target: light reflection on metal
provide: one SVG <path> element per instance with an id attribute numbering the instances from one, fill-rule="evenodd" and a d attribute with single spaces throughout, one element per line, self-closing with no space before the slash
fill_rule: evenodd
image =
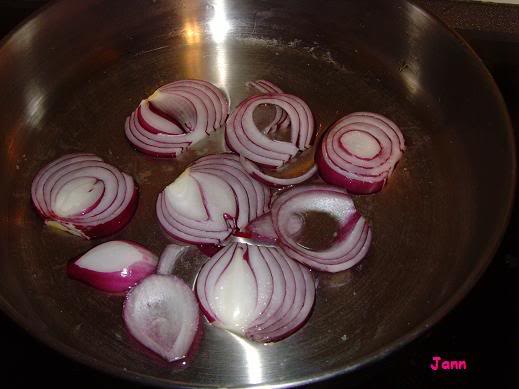
<path id="1" fill-rule="evenodd" d="M 203 73 L 203 61 L 201 44 L 203 33 L 201 26 L 195 18 L 187 17 L 183 25 L 182 35 L 187 47 L 186 47 L 184 55 L 185 67 L 185 77 L 195 79 L 201 78 Z"/>
<path id="2" fill-rule="evenodd" d="M 217 71 L 218 79 L 217 85 L 222 88 L 226 90 L 227 78 L 227 71 L 228 67 L 225 46 L 217 43 L 216 50 L 216 67 Z"/>
<path id="3" fill-rule="evenodd" d="M 188 46 L 185 51 L 183 55 L 184 61 L 184 70 L 186 78 L 194 79 L 198 79 L 203 78 L 204 71 L 204 65 L 203 52 L 202 48 L 200 44 L 194 44 Z"/>
<path id="4" fill-rule="evenodd" d="M 226 89 L 227 84 L 228 64 L 225 46 L 225 40 L 228 33 L 231 29 L 231 25 L 227 18 L 225 4 L 225 0 L 215 0 L 213 4 L 214 10 L 214 16 L 209 22 L 209 28 L 212 40 L 216 43 L 216 67 L 218 79 L 217 85 L 223 89 Z"/>
<path id="5" fill-rule="evenodd" d="M 40 123 L 44 116 L 46 110 L 45 107 L 45 97 L 41 89 L 34 81 L 29 83 L 25 89 L 24 93 L 25 105 L 25 113 L 26 121 L 33 127 L 37 127 Z"/>
<path id="6" fill-rule="evenodd" d="M 202 51 L 200 46 L 202 35 L 200 25 L 195 19 L 189 18 L 184 24 L 183 37 L 188 47 L 185 55 L 186 63 L 186 74 L 187 78 L 200 78 L 203 71 L 201 67 L 202 63 Z"/>
<path id="7" fill-rule="evenodd" d="M 263 382 L 263 372 L 261 356 L 259 352 L 253 344 L 246 340 L 230 332 L 229 333 L 236 341 L 241 347 L 243 351 L 245 358 L 248 378 L 249 384 L 257 384 Z"/>
<path id="8" fill-rule="evenodd" d="M 418 80 L 419 75 L 415 74 L 414 74 L 408 69 L 406 69 L 401 71 L 402 77 L 404 81 L 406 88 L 408 92 L 411 96 L 414 96 L 418 94 L 420 90 L 420 86 Z"/>
<path id="9" fill-rule="evenodd" d="M 214 10 L 214 14 L 213 18 L 209 22 L 209 27 L 212 38 L 215 43 L 221 43 L 225 41 L 227 34 L 231 29 L 231 25 L 226 16 L 225 4 L 225 0 L 215 0 L 213 4 Z"/>
<path id="10" fill-rule="evenodd" d="M 410 4 L 406 4 L 407 12 L 410 16 L 408 20 L 409 23 L 406 30 L 408 35 L 408 46 L 407 55 L 403 62 L 400 65 L 399 71 L 409 94 L 413 97 L 419 95 L 422 91 L 421 83 L 420 79 L 422 75 L 420 71 L 421 67 L 417 65 L 417 58 L 422 58 L 428 54 L 424 50 L 428 49 L 427 48 L 416 43 L 425 41 L 423 37 L 427 32 L 423 30 L 423 27 L 417 27 L 428 25 L 418 21 L 427 17 L 416 7 Z"/>
<path id="11" fill-rule="evenodd" d="M 17 34 L 17 37 L 20 37 L 17 43 L 19 45 L 18 49 L 23 50 L 26 55 L 26 60 L 21 65 L 21 73 L 32 74 L 32 78 L 26 82 L 23 89 L 24 109 L 24 120 L 30 127 L 34 128 L 38 126 L 46 113 L 46 98 L 44 90 L 45 88 L 40 85 L 45 81 L 38 78 L 40 73 L 38 61 L 33 59 L 33 49 L 35 44 L 35 38 L 39 36 L 40 30 L 39 18 L 36 18 L 29 23 L 25 24 Z"/>
<path id="12" fill-rule="evenodd" d="M 195 20 L 189 20 L 185 23 L 183 32 L 184 38 L 185 40 L 188 45 L 194 45 L 200 43 L 201 37 L 200 27 L 197 21 Z"/>

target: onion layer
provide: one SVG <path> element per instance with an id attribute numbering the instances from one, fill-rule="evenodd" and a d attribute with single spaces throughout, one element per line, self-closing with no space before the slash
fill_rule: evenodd
<path id="1" fill-rule="evenodd" d="M 88 284 L 98 289 L 108 292 L 117 293 L 125 291 L 147 276 L 155 272 L 157 265 L 157 257 L 152 253 L 143 247 L 133 242 L 123 241 L 109 241 L 93 248 L 75 260 L 69 263 L 67 267 L 67 273 L 70 277 Z"/>
<path id="2" fill-rule="evenodd" d="M 252 177 L 265 184 L 275 188 L 279 188 L 287 186 L 296 185 L 304 182 L 308 180 L 314 176 L 317 172 L 317 165 L 313 165 L 305 172 L 298 176 L 287 178 L 274 177 L 264 172 L 255 164 L 243 157 L 239 157 L 243 167 Z"/>
<path id="3" fill-rule="evenodd" d="M 93 154 L 80 153 L 66 155 L 47 165 L 38 172 L 33 181 L 31 191 L 32 201 L 36 209 L 47 225 L 61 229 L 73 234 L 87 239 L 101 237 L 113 234 L 123 228 L 130 220 L 136 208 L 137 202 L 137 188 L 132 177 L 105 162 L 99 157 Z"/>
<path id="4" fill-rule="evenodd" d="M 153 95 L 142 101 L 135 111 L 126 119 L 125 128 L 125 133 L 130 142 L 140 151 L 153 156 L 173 158 L 194 143 L 200 140 L 223 125 L 228 115 L 229 109 L 228 101 L 223 92 L 211 83 L 200 80 L 180 80 L 165 85 L 159 88 Z"/>
<path id="5" fill-rule="evenodd" d="M 199 245 L 221 245 L 233 232 L 246 226 L 249 222 L 267 211 L 270 200 L 270 193 L 267 187 L 250 177 L 242 167 L 238 156 L 231 154 L 217 154 L 204 157 L 197 160 L 158 196 L 156 208 L 159 222 L 165 231 L 172 237 L 178 240 Z"/>
<path id="6" fill-rule="evenodd" d="M 270 167 L 276 168 L 281 166 L 296 155 L 300 151 L 304 150 L 309 147 L 314 131 L 314 121 L 311 111 L 305 102 L 296 96 L 279 93 L 264 95 L 256 95 L 246 99 L 232 112 L 226 123 L 226 140 L 228 147 L 237 153 L 254 162 Z M 253 115 L 254 109 L 263 104 L 270 104 L 275 105 L 286 111 L 290 121 L 291 126 L 290 141 L 288 142 L 270 139 L 259 130 L 254 122 Z"/>
<path id="7" fill-rule="evenodd" d="M 196 291 L 202 310 L 212 324 L 236 333 L 258 342 L 271 342 L 280 340 L 290 335 L 302 326 L 309 316 L 315 300 L 315 287 L 314 280 L 308 269 L 293 261 L 277 248 L 244 245 L 235 243 L 222 249 L 203 266 L 197 278 Z"/>
<path id="8" fill-rule="evenodd" d="M 278 106 L 276 104 L 275 109 L 275 116 L 269 125 L 268 125 L 261 131 L 264 133 L 268 134 L 268 133 L 277 131 L 279 129 L 285 129 L 290 125 L 290 121 L 288 116 L 286 112 Z M 248 81 L 246 84 L 249 88 L 255 89 L 259 92 L 264 94 L 283 93 L 282 89 L 276 85 L 269 81 L 264 80 Z"/>
<path id="9" fill-rule="evenodd" d="M 199 328 L 199 309 L 194 292 L 180 278 L 170 275 L 150 275 L 135 287 L 131 289 L 126 298 L 123 309 L 123 319 L 130 334 L 146 347 L 170 362 L 184 358 L 188 355 Z"/>
<path id="10" fill-rule="evenodd" d="M 333 124 L 323 137 L 315 159 L 319 169 L 320 176 L 328 183 L 346 188 L 350 193 L 359 194 L 367 194 L 380 191 L 392 173 L 397 163 L 405 150 L 405 144 L 402 132 L 395 123 L 382 115 L 366 112 L 357 112 L 344 117 Z"/>
<path id="11" fill-rule="evenodd" d="M 328 185 L 310 185 L 293 188 L 283 193 L 272 204 L 272 222 L 279 240 L 279 244 L 282 249 L 289 257 L 317 270 L 329 272 L 338 272 L 352 267 L 364 258 L 370 246 L 372 237 L 371 230 L 365 218 L 356 210 L 353 202 L 346 190 Z M 315 251 L 304 247 L 297 242 L 297 234 L 298 226 L 294 226 L 294 220 L 304 220 L 304 215 L 310 212 L 327 213 L 335 219 L 339 226 L 336 237 L 331 247 L 323 250 Z"/>
<path id="12" fill-rule="evenodd" d="M 244 228 L 243 232 L 238 232 L 234 234 L 237 236 L 247 238 L 259 243 L 268 245 L 277 243 L 279 239 L 273 225 L 271 214 L 272 213 L 268 212 L 254 220 Z"/>
<path id="13" fill-rule="evenodd" d="M 159 262 L 157 268 L 157 274 L 168 275 L 172 274 L 174 268 L 178 260 L 189 251 L 190 247 L 173 244 L 169 244 L 163 251 L 159 258 Z"/>
<path id="14" fill-rule="evenodd" d="M 316 168 L 312 167 L 306 172 L 296 177 L 286 178 L 275 177 L 261 170 L 260 166 L 272 169 L 279 169 L 285 165 L 310 146 L 314 133 L 314 118 L 307 104 L 301 99 L 295 96 L 283 93 L 279 87 L 265 80 L 258 80 L 247 84 L 265 94 L 250 97 L 241 102 L 231 114 L 226 123 L 225 141 L 229 148 L 240 155 L 242 163 L 247 172 L 257 179 L 270 186 L 279 187 L 298 184 L 308 179 L 316 173 Z M 255 124 L 253 116 L 255 109 L 264 104 L 274 105 L 276 111 L 275 117 L 268 126 L 262 131 Z M 290 127 L 290 141 L 282 141 L 269 138 L 266 134 L 285 128 Z"/>

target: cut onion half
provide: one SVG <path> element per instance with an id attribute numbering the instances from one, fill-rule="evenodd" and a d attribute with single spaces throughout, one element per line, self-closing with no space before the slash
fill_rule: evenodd
<path id="1" fill-rule="evenodd" d="M 273 342 L 285 338 L 299 329 L 309 317 L 315 300 L 315 287 L 314 280 L 309 270 L 289 258 L 278 248 L 255 246 L 236 243 L 223 248 L 202 267 L 196 281 L 196 293 L 203 312 L 212 324 L 258 342 Z"/>
<path id="2" fill-rule="evenodd" d="M 190 166 L 171 184 L 159 194 L 156 207 L 159 222 L 166 233 L 176 240 L 198 245 L 213 246 L 219 246 L 234 232 L 246 226 L 250 221 L 269 211 L 270 193 L 268 188 L 247 174 L 240 163 L 238 156 L 228 153 L 205 156 L 199 159 Z"/>
<path id="3" fill-rule="evenodd" d="M 162 86 L 149 97 L 141 102 L 134 112 L 125 120 L 125 134 L 128 139 L 139 151 L 156 157 L 173 158 L 223 125 L 229 113 L 229 104 L 227 98 L 223 92 L 211 83 L 200 80 L 180 80 Z"/>
<path id="4" fill-rule="evenodd" d="M 107 242 L 99 245 L 93 248 L 67 265 L 67 273 L 70 277 L 83 282 L 103 291 L 114 293 L 119 293 L 124 292 L 144 278 L 155 272 L 157 265 L 157 257 L 152 253 L 140 245 L 133 242 L 116 240 Z"/>
<path id="5" fill-rule="evenodd" d="M 99 157 L 93 154 L 84 153 L 66 155 L 48 164 L 39 171 L 32 182 L 31 194 L 32 202 L 36 209 L 47 225 L 57 228 L 87 239 L 103 237 L 113 234 L 122 229 L 130 220 L 133 215 L 137 205 L 137 187 L 132 177 L 120 171 L 115 167 L 106 163 Z"/>

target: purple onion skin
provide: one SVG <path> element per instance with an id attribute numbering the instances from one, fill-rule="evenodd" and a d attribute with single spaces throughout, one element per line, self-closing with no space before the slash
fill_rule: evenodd
<path id="1" fill-rule="evenodd" d="M 144 154 L 157 158 L 166 159 L 174 159 L 177 157 L 177 153 L 164 153 L 154 152 L 141 147 L 130 142 L 127 137 L 127 140 L 133 148 Z"/>
<path id="2" fill-rule="evenodd" d="M 66 271 L 68 276 L 73 279 L 80 281 L 102 291 L 110 293 L 121 293 L 125 292 L 147 276 L 154 273 L 156 269 L 156 266 L 149 263 L 135 263 L 123 271 L 119 272 L 99 272 L 89 269 L 83 268 L 75 264 L 76 259 L 68 263 Z"/>
<path id="3" fill-rule="evenodd" d="M 327 164 L 322 156 L 321 148 L 320 146 L 315 158 L 320 176 L 326 183 L 345 188 L 350 194 L 365 195 L 375 193 L 380 191 L 384 186 L 386 182 L 386 178 L 373 183 L 370 183 L 358 180 L 348 178 L 336 172 Z"/>
<path id="4" fill-rule="evenodd" d="M 238 154 L 234 148 L 232 146 L 229 140 L 228 141 L 227 131 L 224 131 L 224 137 L 225 145 L 227 149 L 231 150 L 232 153 Z"/>

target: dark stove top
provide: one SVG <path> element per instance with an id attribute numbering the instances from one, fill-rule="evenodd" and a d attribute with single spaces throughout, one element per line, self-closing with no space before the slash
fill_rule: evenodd
<path id="1" fill-rule="evenodd" d="M 317 387 L 354 385 L 359 388 L 413 388 L 474 387 L 519 388 L 519 205 L 514 212 L 510 226 L 498 253 L 485 274 L 465 299 L 446 317 L 426 334 L 403 349 L 382 361 L 355 374 L 326 382 Z M 497 82 L 508 106 L 514 127 L 519 130 L 519 6 L 458 1 L 432 0 L 415 0 L 422 6 L 438 16 L 462 35 L 482 58 Z M 0 330 L 4 360 L 1 369 L 6 387 L 23 387 L 36 384 L 53 387 L 72 385 L 76 388 L 111 387 L 139 388 L 137 384 L 120 380 L 75 363 L 35 340 L 18 327 L 4 315 L 0 313 Z M 28 15 L 47 1 L 41 0 L 0 0 L 0 38 L 6 34 Z M 464 371 L 452 371 L 434 372 L 428 367 L 435 355 L 452 360 L 466 360 L 468 369 Z"/>

